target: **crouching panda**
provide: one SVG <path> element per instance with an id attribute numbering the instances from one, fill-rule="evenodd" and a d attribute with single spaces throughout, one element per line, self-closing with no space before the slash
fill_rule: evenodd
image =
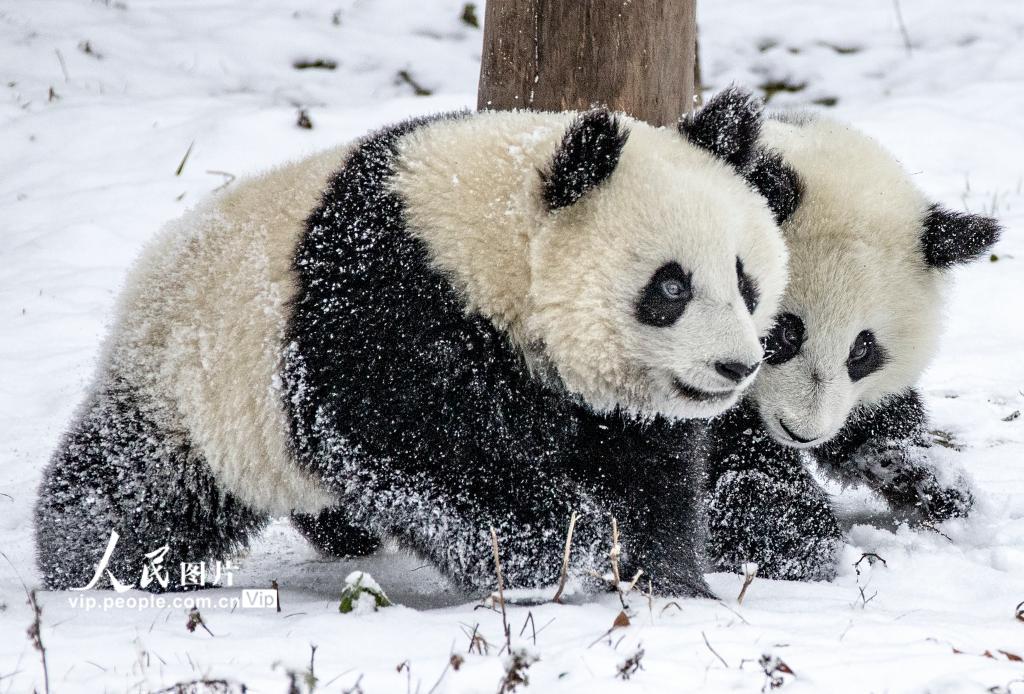
<path id="1" fill-rule="evenodd" d="M 132 272 L 94 386 L 44 474 L 36 514 L 39 568 L 50 589 L 88 584 L 114 530 L 120 540 L 104 558 L 108 574 L 126 584 L 156 552 L 169 573 L 148 589 L 189 588 L 178 564 L 215 560 L 238 548 L 274 514 L 299 513 L 298 526 L 330 553 L 359 553 L 385 535 L 424 555 L 461 585 L 480 590 L 494 581 L 489 528 L 498 532 L 506 580 L 515 587 L 555 582 L 570 514 L 578 511 L 571 567 L 579 576 L 597 568 L 608 548 L 608 517 L 618 518 L 627 566 L 642 567 L 662 592 L 707 594 L 702 574 L 701 468 L 694 453 L 703 428 L 694 420 L 726 410 L 752 380 L 786 279 L 784 246 L 765 199 L 738 173 L 752 157 L 760 124 L 760 107 L 744 92 L 729 89 L 671 131 L 597 109 L 583 113 L 483 112 L 412 120 L 237 186 L 187 215 L 159 237 Z"/>
<path id="2" fill-rule="evenodd" d="M 824 473 L 847 483 L 864 483 L 880 495 L 900 517 L 928 522 L 966 515 L 973 499 L 962 472 L 935 464 L 929 457 L 926 412 L 914 385 L 934 352 L 941 325 L 944 291 L 952 267 L 982 257 L 997 239 L 1000 228 L 991 218 L 950 211 L 925 199 L 896 160 L 871 138 L 826 117 L 799 117 L 766 121 L 761 143 L 779 153 L 799 178 L 797 208 L 781 226 L 790 252 L 790 278 L 778 319 L 767 340 L 765 363 L 746 401 L 717 422 L 709 440 L 708 483 L 709 556 L 718 570 L 733 571 L 744 561 L 758 562 L 760 576 L 788 579 L 827 579 L 834 576 L 843 535 L 827 496 L 804 467 L 801 453 L 807 453 Z"/>

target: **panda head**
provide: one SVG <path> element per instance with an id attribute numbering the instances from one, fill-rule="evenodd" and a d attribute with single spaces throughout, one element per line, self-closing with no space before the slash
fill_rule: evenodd
<path id="1" fill-rule="evenodd" d="M 644 416 L 659 414 L 673 418 L 710 417 L 730 407 L 754 378 L 763 359 L 760 339 L 771 325 L 786 279 L 786 249 L 767 203 L 738 172 L 752 158 L 760 124 L 760 105 L 747 93 L 731 88 L 710 101 L 702 110 L 682 120 L 678 130 L 661 129 L 598 109 L 577 115 L 557 141 L 540 172 L 538 195 L 539 223 L 529 242 L 530 306 L 523 328 L 530 344 L 566 388 L 600 411 L 622 410 Z"/>
<path id="2" fill-rule="evenodd" d="M 934 352 L 941 323 L 944 289 L 950 268 L 980 258 L 997 240 L 999 229 L 994 219 L 950 211 L 927 201 L 894 158 L 872 139 L 832 120 L 820 118 L 765 123 L 761 142 L 781 154 L 800 177 L 800 203 L 782 226 L 790 255 L 790 278 L 777 320 L 766 341 L 765 362 L 752 391 L 765 427 L 783 444 L 803 448 L 818 446 L 838 433 L 855 407 L 872 405 L 915 384 Z"/>

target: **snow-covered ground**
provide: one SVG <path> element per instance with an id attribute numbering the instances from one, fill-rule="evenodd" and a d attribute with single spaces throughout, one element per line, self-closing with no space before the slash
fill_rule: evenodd
<path id="1" fill-rule="evenodd" d="M 812 1 L 698 1 L 704 81 L 713 90 L 732 82 L 778 88 L 771 105 L 823 107 L 873 134 L 894 151 L 930 195 L 952 207 L 991 212 L 1006 224 L 997 260 L 959 271 L 942 351 L 923 383 L 936 428 L 948 432 L 959 450 L 942 451 L 971 472 L 982 500 L 974 517 L 930 531 L 895 526 L 869 494 L 850 488 L 837 499 L 852 528 L 840 576 L 831 583 L 804 584 L 756 580 L 738 606 L 739 576 L 715 573 L 708 579 L 723 601 L 630 598 L 631 624 L 604 637 L 621 607 L 612 595 L 581 604 L 510 607 L 512 642 L 541 658 L 526 671 L 533 691 L 755 690 L 772 685 L 758 659 L 777 656 L 796 674 L 778 674 L 787 692 L 1023 691 L 1024 623 L 1013 616 L 1024 595 L 1024 331 L 1024 240 L 1024 9 L 1019 0 Z M 219 0 L 0 0 L 0 552 L 0 692 L 43 691 L 43 667 L 25 631 L 33 621 L 21 583 L 37 585 L 30 514 L 40 471 L 89 380 L 118 287 L 134 255 L 159 226 L 234 177 L 340 142 L 403 116 L 474 105 L 481 32 L 461 21 L 462 2 L 384 0 Z M 324 562 L 284 521 L 275 523 L 238 563 L 234 587 L 203 592 L 199 599 L 238 598 L 240 588 L 280 584 L 282 611 L 201 607 L 208 630 L 187 631 L 183 605 L 88 610 L 71 605 L 67 594 L 40 593 L 43 640 L 52 692 L 150 691 L 205 677 L 260 692 L 286 691 L 292 670 L 303 692 L 313 644 L 318 691 L 494 692 L 505 671 L 500 613 L 476 608 L 479 596 L 456 594 L 422 561 L 393 552 L 354 562 Z M 338 614 L 343 578 L 354 569 L 369 569 L 399 606 L 368 614 Z M 627 682 L 616 675 L 620 666 L 642 649 L 641 667 Z M 468 653 L 474 628 L 491 645 L 490 654 Z M 295 69 L 295 61 L 335 60 L 337 69 Z M 861 564 L 859 577 L 852 564 L 865 552 L 878 553 L 887 563 Z M 296 127 L 299 108 L 307 109 L 313 129 Z M 453 653 L 464 659 L 459 669 L 446 668 Z M 433 94 L 417 97 L 409 79 Z"/>

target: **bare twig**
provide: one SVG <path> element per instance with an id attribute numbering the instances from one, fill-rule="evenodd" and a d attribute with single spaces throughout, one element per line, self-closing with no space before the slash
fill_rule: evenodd
<path id="1" fill-rule="evenodd" d="M 755 579 L 757 574 L 758 566 L 756 563 L 746 563 L 743 565 L 744 575 L 744 581 L 737 599 L 737 603 L 741 605 L 748 589 Z"/>
<path id="2" fill-rule="evenodd" d="M 900 31 L 902 35 L 905 47 L 909 55 L 912 55 L 912 49 L 911 40 L 907 31 L 902 15 L 899 0 L 893 0 L 893 4 L 895 11 Z"/>
<path id="3" fill-rule="evenodd" d="M 645 596 L 648 602 L 649 612 L 651 618 L 652 624 L 654 619 L 653 614 L 653 603 L 654 599 L 653 592 L 653 583 L 649 578 L 648 585 L 648 591 Z"/>
<path id="4" fill-rule="evenodd" d="M 194 632 L 200 625 L 211 637 L 215 636 L 206 624 L 199 611 L 199 610 L 193 607 L 188 614 L 188 619 L 186 623 L 186 627 L 189 632 Z"/>
<path id="5" fill-rule="evenodd" d="M 728 669 L 730 667 L 725 660 L 711 645 L 705 633 L 702 631 L 701 633 L 705 644 L 709 651 L 722 663 L 724 667 Z"/>
<path id="6" fill-rule="evenodd" d="M 560 603 L 562 594 L 566 585 L 568 568 L 570 557 L 572 538 L 574 529 L 577 519 L 577 514 L 574 510 L 571 515 L 570 522 L 567 534 L 563 558 L 558 587 L 552 601 L 556 603 Z"/>
<path id="7" fill-rule="evenodd" d="M 613 517 L 611 521 L 612 525 L 612 547 L 609 554 L 611 563 L 614 581 L 617 589 L 621 581 L 619 569 L 619 560 L 621 553 L 621 547 L 619 541 L 619 535 L 616 518 Z"/>
<path id="8" fill-rule="evenodd" d="M 400 674 L 404 670 L 407 675 L 407 694 L 411 694 L 411 662 L 407 659 L 401 663 L 396 667 L 396 671 Z"/>
<path id="9" fill-rule="evenodd" d="M 920 523 L 921 526 L 936 533 L 946 539 L 950 542 L 953 542 L 953 540 L 950 536 L 938 529 L 933 523 L 926 521 Z"/>
<path id="10" fill-rule="evenodd" d="M 662 616 L 666 610 L 670 607 L 674 607 L 681 612 L 684 611 L 679 603 L 675 601 L 671 601 L 663 606 L 663 607 L 659 613 L 659 616 Z"/>
<path id="11" fill-rule="evenodd" d="M 41 638 L 41 608 L 38 603 L 35 590 L 29 590 L 16 566 L 5 552 L 0 551 L 0 555 L 8 563 L 21 584 L 33 613 L 33 621 L 27 630 L 27 634 L 32 642 L 33 646 L 40 654 L 44 677 L 44 694 L 49 694 L 49 681 L 48 668 L 45 648 Z"/>
<path id="12" fill-rule="evenodd" d="M 796 676 L 795 672 L 782 660 L 776 656 L 768 654 L 763 654 L 758 662 L 762 669 L 766 678 L 762 691 L 779 688 L 785 683 L 784 676 L 785 674 Z"/>
<path id="13" fill-rule="evenodd" d="M 499 683 L 498 694 L 510 694 L 516 690 L 519 685 L 529 686 L 529 679 L 527 673 L 528 668 L 538 660 L 537 656 L 529 653 L 524 649 L 518 649 L 514 651 L 510 650 L 505 673 Z"/>
<path id="14" fill-rule="evenodd" d="M 63 56 L 59 49 L 54 49 L 59 62 L 64 78 L 65 83 L 69 82 L 70 80 L 65 61 Z"/>
<path id="15" fill-rule="evenodd" d="M 225 180 L 218 186 L 211 192 L 216 192 L 226 187 L 236 180 L 236 176 L 230 172 L 215 170 L 206 170 L 207 174 L 223 176 Z"/>
<path id="16" fill-rule="evenodd" d="M 176 177 L 181 175 L 183 171 L 185 165 L 194 146 L 194 139 L 188 147 L 180 163 L 175 172 Z"/>
<path id="17" fill-rule="evenodd" d="M 244 684 L 237 684 L 225 679 L 210 679 L 205 678 L 186 681 L 181 681 L 159 690 L 154 690 L 151 694 L 185 694 L 191 692 L 203 691 L 224 693 L 225 694 L 232 691 L 232 686 L 237 686 L 237 691 L 244 692 L 248 689 Z"/>
<path id="18" fill-rule="evenodd" d="M 749 623 L 741 614 L 721 600 L 717 603 L 724 607 L 731 612 L 737 617 L 745 624 L 749 626 Z"/>
<path id="19" fill-rule="evenodd" d="M 873 565 L 876 561 L 880 561 L 884 566 L 888 566 L 886 560 L 876 553 L 863 553 L 854 565 L 856 576 L 856 581 L 862 609 L 878 595 L 877 591 L 868 597 L 865 591 L 870 580 L 862 585 L 860 581 L 861 574 L 860 565 L 863 561 L 867 560 L 869 565 Z"/>
<path id="20" fill-rule="evenodd" d="M 413 89 L 413 93 L 417 96 L 428 96 L 432 94 L 432 90 L 423 86 L 413 77 L 409 71 L 404 69 L 397 72 L 397 80 L 401 83 L 405 83 Z"/>
<path id="21" fill-rule="evenodd" d="M 280 596 L 279 585 L 276 579 L 271 581 L 271 587 L 275 592 L 276 610 L 279 614 L 281 611 Z"/>
<path id="22" fill-rule="evenodd" d="M 310 644 L 311 648 L 311 652 L 308 677 L 309 690 L 312 692 L 315 688 L 318 680 L 315 675 L 315 655 L 317 648 L 315 644 Z"/>
<path id="23" fill-rule="evenodd" d="M 511 640 L 510 629 L 508 624 L 503 591 L 503 580 L 500 561 L 500 557 L 498 541 L 496 531 L 492 525 L 490 531 L 492 542 L 492 548 L 494 557 L 499 599 L 501 611 L 503 627 L 503 631 L 505 638 L 505 647 L 511 654 Z"/>
<path id="24" fill-rule="evenodd" d="M 534 619 L 531 611 L 529 611 L 521 629 L 519 636 L 522 637 L 528 624 L 532 627 L 532 641 L 534 646 L 536 646 L 536 627 Z"/>
<path id="25" fill-rule="evenodd" d="M 474 648 L 479 655 L 489 655 L 489 644 L 485 638 L 478 633 L 479 627 L 478 623 L 473 626 L 472 632 L 467 632 L 465 627 L 462 632 L 467 633 L 469 640 L 469 645 L 467 649 L 468 653 L 473 654 Z"/>
<path id="26" fill-rule="evenodd" d="M 33 621 L 27 631 L 28 636 L 32 642 L 34 648 L 39 652 L 43 669 L 44 681 L 44 693 L 49 694 L 50 690 L 48 668 L 46 656 L 46 650 L 41 637 L 41 616 L 42 610 L 38 603 L 36 591 L 34 589 L 28 592 L 28 603 L 31 608 L 33 616 Z"/>
<path id="27" fill-rule="evenodd" d="M 630 679 L 632 675 L 643 668 L 641 662 L 645 652 L 643 648 L 638 645 L 637 651 L 618 666 L 618 671 L 617 676 L 621 679 L 626 680 Z"/>
<path id="28" fill-rule="evenodd" d="M 450 651 L 449 659 L 437 680 L 432 687 L 428 690 L 427 694 L 433 694 L 440 685 L 448 671 L 450 669 L 458 671 L 464 661 L 464 659 L 459 655 L 454 653 L 454 640 L 453 642 Z"/>
<path id="29" fill-rule="evenodd" d="M 352 687 L 342 690 L 342 694 L 363 694 L 363 690 L 361 686 L 361 681 L 363 677 L 363 674 L 360 674 L 355 682 Z"/>

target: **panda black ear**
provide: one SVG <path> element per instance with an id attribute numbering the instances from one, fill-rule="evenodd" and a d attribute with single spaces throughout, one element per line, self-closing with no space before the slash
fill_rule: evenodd
<path id="1" fill-rule="evenodd" d="M 579 115 L 568 128 L 553 158 L 548 173 L 542 172 L 542 196 L 550 211 L 573 205 L 589 191 L 605 182 L 615 170 L 629 133 L 621 124 L 616 116 L 603 108 L 588 111 Z"/>
<path id="2" fill-rule="evenodd" d="M 753 161 L 744 171 L 744 176 L 753 188 L 766 198 L 769 207 L 773 213 L 777 224 L 781 224 L 793 214 L 800 202 L 803 192 L 803 185 L 796 171 L 787 165 L 780 154 L 770 150 L 760 149 Z"/>
<path id="3" fill-rule="evenodd" d="M 930 207 L 923 221 L 922 246 L 926 262 L 932 267 L 946 269 L 956 264 L 967 263 L 980 257 L 990 249 L 998 239 L 1001 229 L 995 219 L 985 216 L 949 210 L 936 204 Z"/>
<path id="4" fill-rule="evenodd" d="M 707 150 L 740 170 L 747 165 L 754 154 L 756 143 L 760 133 L 762 103 L 749 92 L 734 85 L 713 96 L 703 108 L 682 118 L 678 125 L 679 131 L 693 144 Z"/>

